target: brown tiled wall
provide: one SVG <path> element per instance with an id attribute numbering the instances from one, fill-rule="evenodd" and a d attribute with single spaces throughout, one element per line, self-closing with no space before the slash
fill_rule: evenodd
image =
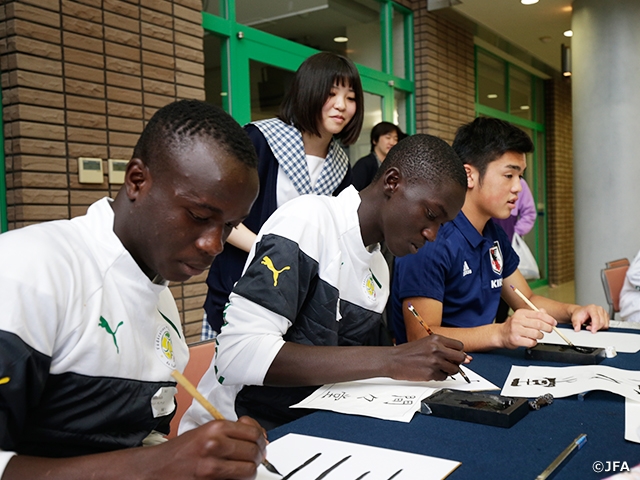
<path id="1" fill-rule="evenodd" d="M 426 2 L 414 2 L 415 58 L 416 94 L 416 132 L 426 133 L 438 136 L 451 143 L 459 126 L 473 120 L 475 116 L 474 46 L 472 33 L 449 21 L 426 11 Z"/>
<path id="2" fill-rule="evenodd" d="M 129 159 L 143 125 L 158 108 L 176 99 L 187 98 L 204 99 L 204 61 L 202 47 L 201 0 L 22 0 L 4 2 L 0 7 L 0 55 L 7 178 L 8 221 L 10 229 L 48 220 L 71 218 L 85 213 L 89 204 L 106 195 L 115 196 L 120 185 L 110 185 L 106 175 L 103 183 L 94 185 L 78 184 L 77 157 L 84 156 L 103 158 L 106 173 L 106 158 Z M 184 320 L 187 339 L 193 342 L 199 334 L 205 288 L 202 276 L 186 283 L 171 286 Z"/>
<path id="3" fill-rule="evenodd" d="M 548 231 L 549 280 L 552 285 L 574 280 L 574 220 L 573 175 L 572 126 L 571 88 L 569 80 L 559 77 L 545 81 L 546 137 L 547 159 L 547 197 Z"/>

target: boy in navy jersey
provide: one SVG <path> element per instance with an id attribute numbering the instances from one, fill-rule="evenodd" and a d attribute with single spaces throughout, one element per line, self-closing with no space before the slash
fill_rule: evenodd
<path id="1" fill-rule="evenodd" d="M 532 347 L 558 322 L 571 323 L 577 331 L 585 324 L 593 332 L 608 327 L 609 318 L 603 308 L 595 305 L 581 306 L 562 303 L 534 294 L 517 268 L 519 260 L 503 230 L 495 225 L 491 218 L 508 218 L 521 190 L 520 178 L 526 167 L 526 153 L 533 151 L 533 145 L 526 133 L 509 123 L 496 119 L 480 117 L 458 130 L 452 146 L 464 164 L 467 176 L 467 192 L 462 210 L 453 221 L 443 226 L 435 242 L 426 245 L 416 254 L 396 260 L 394 269 L 392 327 L 398 343 L 415 340 L 425 336 L 425 331 L 406 307 L 410 302 L 435 333 L 461 340 L 467 352 L 501 348 Z M 503 323 L 493 323 L 501 295 L 516 313 Z M 518 289 L 543 312 L 536 312 L 529 308 L 510 286 Z"/>

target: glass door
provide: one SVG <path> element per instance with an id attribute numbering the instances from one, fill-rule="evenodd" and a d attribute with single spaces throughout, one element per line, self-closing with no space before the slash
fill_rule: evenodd
<path id="1" fill-rule="evenodd" d="M 256 2 L 252 0 L 203 0 L 203 12 L 206 100 L 220 105 L 242 124 L 255 120 L 274 116 L 294 72 L 305 59 L 319 51 L 332 51 L 350 57 L 357 64 L 365 93 L 365 123 L 360 138 L 348 154 L 353 161 L 369 151 L 369 134 L 372 126 L 383 120 L 399 123 L 405 132 L 415 133 L 415 117 L 412 49 L 407 47 L 413 41 L 412 12 L 388 0 L 342 0 L 338 2 L 315 0 Z M 394 26 L 402 33 L 393 35 Z"/>

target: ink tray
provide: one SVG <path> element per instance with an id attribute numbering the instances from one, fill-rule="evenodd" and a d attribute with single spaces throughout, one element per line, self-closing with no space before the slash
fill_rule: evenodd
<path id="1" fill-rule="evenodd" d="M 595 365 L 601 363 L 605 357 L 605 351 L 603 348 L 581 347 L 578 346 L 572 347 L 568 345 L 558 345 L 537 343 L 536 347 L 525 349 L 525 358 L 541 361 L 556 362 L 579 365 Z"/>
<path id="2" fill-rule="evenodd" d="M 429 415 L 507 428 L 511 427 L 529 412 L 528 399 L 508 397 L 486 392 L 470 392 L 447 389 L 442 389 L 421 401 L 420 413 Z"/>

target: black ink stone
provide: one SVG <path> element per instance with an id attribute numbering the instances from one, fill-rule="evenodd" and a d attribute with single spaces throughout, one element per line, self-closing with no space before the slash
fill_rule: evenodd
<path id="1" fill-rule="evenodd" d="M 576 347 L 572 347 L 568 345 L 555 345 L 538 343 L 535 347 L 526 349 L 525 354 L 525 359 L 532 359 L 542 361 L 556 362 L 579 365 L 593 365 L 601 363 L 605 357 L 605 350 L 602 348 Z"/>
<path id="2" fill-rule="evenodd" d="M 529 412 L 528 399 L 508 397 L 484 392 L 470 392 L 442 389 L 421 401 L 421 408 L 420 413 L 459 420 L 507 428 L 515 424 Z"/>

